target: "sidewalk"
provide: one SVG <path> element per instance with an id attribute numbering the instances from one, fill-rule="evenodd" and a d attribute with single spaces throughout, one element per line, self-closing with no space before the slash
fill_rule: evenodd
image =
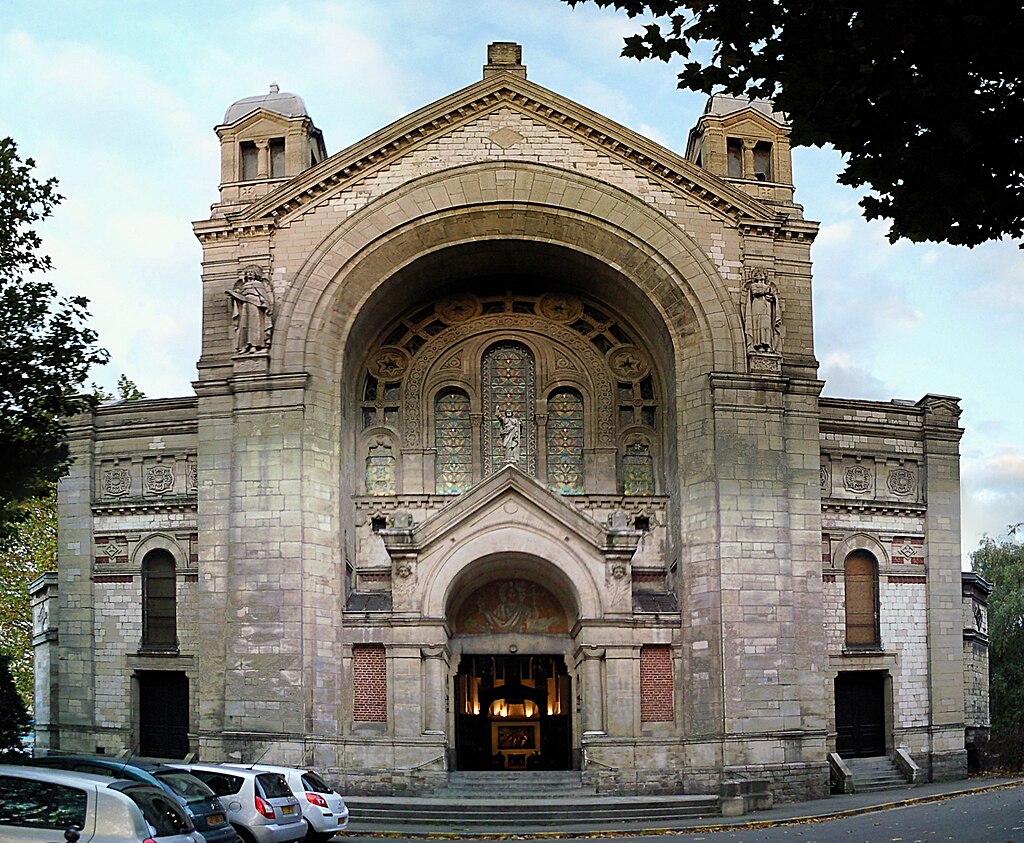
<path id="1" fill-rule="evenodd" d="M 591 832 L 577 829 L 561 832 L 537 831 L 519 826 L 503 831 L 481 834 L 438 831 L 436 827 L 418 829 L 410 826 L 395 832 L 362 832 L 358 830 L 358 818 L 353 819 L 354 830 L 340 834 L 335 840 L 347 843 L 385 839 L 390 841 L 440 839 L 537 839 L 636 836 L 694 832 L 699 830 L 716 831 L 765 827 L 831 819 L 944 799 L 1001 788 L 1024 787 L 1024 778 L 981 777 L 964 780 L 925 784 L 916 787 L 860 794 L 838 795 L 818 800 L 777 805 L 770 810 L 730 818 L 714 816 L 674 822 L 672 830 L 655 828 L 635 823 L 624 823 L 612 830 L 605 826 Z M 453 816 L 453 827 L 459 819 Z"/>

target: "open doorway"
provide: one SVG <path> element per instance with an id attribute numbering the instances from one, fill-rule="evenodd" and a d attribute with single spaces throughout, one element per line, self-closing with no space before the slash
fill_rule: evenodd
<path id="1" fill-rule="evenodd" d="M 456 678 L 456 734 L 457 766 L 459 770 L 566 770 L 571 768 L 571 682 L 563 656 L 547 655 L 478 655 L 462 657 Z"/>

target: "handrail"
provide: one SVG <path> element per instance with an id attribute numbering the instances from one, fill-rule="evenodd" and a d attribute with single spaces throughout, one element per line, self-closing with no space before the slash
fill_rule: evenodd
<path id="1" fill-rule="evenodd" d="M 620 768 L 605 763 L 590 757 L 588 750 L 584 747 L 583 754 L 583 764 L 584 768 L 591 764 L 616 772 L 620 772 Z"/>
<path id="2" fill-rule="evenodd" d="M 437 761 L 446 761 L 447 756 L 445 752 L 439 755 L 413 767 L 405 768 L 398 768 L 398 771 L 403 772 L 410 772 L 419 770 Z"/>

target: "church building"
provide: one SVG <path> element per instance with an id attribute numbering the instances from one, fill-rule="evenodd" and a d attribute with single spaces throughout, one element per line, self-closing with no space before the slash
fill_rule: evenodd
<path id="1" fill-rule="evenodd" d="M 194 396 L 108 403 L 68 422 L 74 464 L 59 488 L 59 571 L 34 583 L 37 745 L 42 750 L 313 764 L 349 792 L 430 793 L 463 770 L 570 770 L 605 793 L 715 793 L 727 779 L 766 779 L 778 800 L 824 796 L 855 757 L 887 756 L 920 780 L 964 777 L 970 748 L 984 740 L 987 724 L 986 583 L 961 575 L 958 400 L 941 394 L 888 402 L 823 398 L 812 336 L 811 249 L 817 229 L 795 201 L 787 122 L 768 103 L 713 96 L 680 155 L 529 80 L 518 44 L 492 43 L 481 80 L 426 106 L 332 156 L 300 97 L 277 90 L 235 102 L 215 129 L 221 151 L 219 199 L 193 230 L 202 245 L 202 347 Z"/>

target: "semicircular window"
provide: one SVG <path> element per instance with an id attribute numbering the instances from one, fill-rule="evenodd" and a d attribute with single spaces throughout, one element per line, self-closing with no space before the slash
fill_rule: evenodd
<path id="1" fill-rule="evenodd" d="M 547 441 L 547 479 L 549 488 L 554 492 L 565 495 L 578 495 L 584 493 L 583 429 L 583 399 L 576 390 L 566 389 L 553 393 L 548 400 Z"/>
<path id="2" fill-rule="evenodd" d="M 436 450 L 435 473 L 435 494 L 456 495 L 466 491 L 471 487 L 473 455 L 469 397 L 462 390 L 450 389 L 439 394 L 435 402 L 435 446 Z"/>

